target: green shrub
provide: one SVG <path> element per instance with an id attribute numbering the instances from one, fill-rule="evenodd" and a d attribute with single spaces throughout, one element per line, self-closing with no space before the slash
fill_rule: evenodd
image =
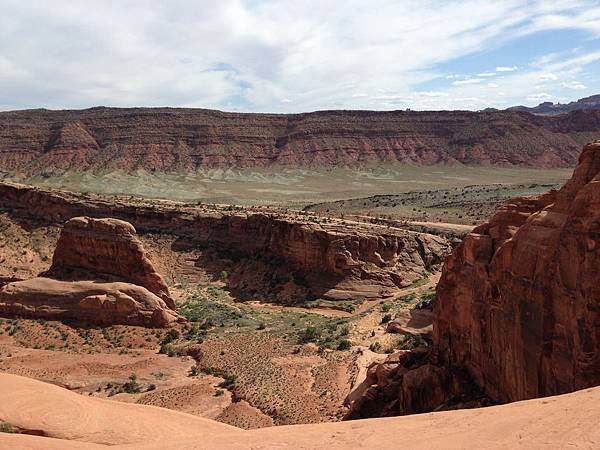
<path id="1" fill-rule="evenodd" d="M 0 421 L 0 433 L 14 433 L 14 429 L 13 429 L 12 425 L 6 422 Z"/>
<path id="2" fill-rule="evenodd" d="M 381 320 L 381 324 L 387 323 L 391 321 L 392 319 L 392 315 L 390 314 L 385 314 L 382 318 Z"/>
<path id="3" fill-rule="evenodd" d="M 319 333 L 316 327 L 312 326 L 308 326 L 301 337 L 301 341 L 304 342 L 314 342 L 318 339 Z"/>
<path id="4" fill-rule="evenodd" d="M 235 375 L 229 374 L 225 374 L 224 377 L 224 381 L 218 384 L 220 385 L 217 385 L 221 388 L 229 389 L 235 385 L 236 379 Z"/>
<path id="5" fill-rule="evenodd" d="M 345 339 L 341 341 L 340 341 L 338 345 L 337 350 L 343 351 L 344 350 L 349 350 L 351 347 L 352 346 L 350 341 L 346 339 Z"/>
<path id="6" fill-rule="evenodd" d="M 373 342 L 369 347 L 370 350 L 377 353 L 378 352 L 380 352 L 382 347 L 381 348 L 381 344 L 378 342 Z"/>
<path id="7" fill-rule="evenodd" d="M 137 381 L 137 377 L 135 373 L 129 377 L 129 381 L 123 384 L 123 391 L 130 394 L 138 393 L 141 391 L 141 387 L 139 383 Z"/>

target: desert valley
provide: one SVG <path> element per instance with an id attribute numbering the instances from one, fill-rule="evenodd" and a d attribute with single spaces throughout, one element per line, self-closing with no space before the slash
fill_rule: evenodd
<path id="1" fill-rule="evenodd" d="M 245 448 L 247 438 L 263 441 L 265 448 L 278 448 L 279 439 L 301 448 L 317 447 L 321 431 L 332 434 L 331 445 L 344 447 L 342 434 L 358 426 L 367 434 L 370 427 L 428 427 L 424 421 L 477 421 L 470 408 L 514 421 L 516 412 L 498 405 L 579 391 L 571 396 L 520 406 L 558 427 L 552 413 L 583 396 L 597 396 L 600 376 L 597 258 L 598 177 L 600 173 L 600 143 L 584 145 L 574 174 L 568 167 L 576 157 L 562 151 L 561 142 L 568 139 L 573 147 L 600 134 L 599 110 L 586 111 L 587 118 L 573 130 L 549 130 L 539 150 L 528 146 L 529 161 L 471 162 L 465 154 L 505 144 L 478 144 L 480 135 L 427 161 L 411 160 L 424 150 L 407 149 L 404 133 L 374 125 L 342 139 L 362 143 L 361 153 L 385 140 L 395 150 L 371 153 L 376 160 L 354 166 L 338 159 L 327 163 L 319 157 L 300 163 L 229 161 L 199 159 L 201 166 L 147 166 L 180 155 L 181 139 L 130 124 L 124 132 L 97 128 L 124 116 L 133 123 L 140 113 L 168 125 L 166 130 L 198 144 L 187 153 L 205 152 L 206 128 L 190 126 L 190 115 L 210 116 L 218 113 L 155 110 L 106 110 L 97 123 L 87 112 L 2 114 L 2 170 L 11 175 L 0 186 L 1 227 L 0 366 L 3 388 L 0 416 L 7 447 L 34 448 L 53 445 L 134 445 L 137 449 L 158 438 L 161 448 L 211 448 L 216 439 L 226 448 Z M 235 190 L 236 204 L 220 203 L 204 191 L 185 188 L 199 180 Z M 125 191 L 134 178 L 163 183 L 160 198 Z M 317 148 L 316 133 L 326 152 L 341 145 L 326 131 L 306 133 L 301 148 Z M 225 140 L 235 148 L 250 148 L 246 138 L 217 126 L 214 140 Z M 515 446 L 515 434 L 506 436 L 481 429 L 491 447 Z M 188 428 L 171 442 L 146 420 L 164 427 Z M 418 413 L 434 414 L 358 424 L 354 420 Z M 245 135 L 263 136 L 262 124 L 235 125 Z M 484 123 L 506 119 L 506 112 L 477 115 Z M 590 447 L 599 436 L 590 432 L 575 440 Z M 513 113 L 518 120 L 537 121 L 537 115 Z M 120 428 L 122 414 L 129 416 L 131 432 Z M 415 176 L 432 175 L 432 185 L 418 183 Z M 364 446 L 394 447 L 393 442 L 375 444 L 365 437 Z M 295 185 L 305 187 L 284 196 L 277 193 Z M 462 155 L 468 160 L 447 162 L 448 154 Z M 469 437 L 468 433 L 450 446 L 465 446 Z M 534 432 L 523 439 L 543 446 Z M 277 146 L 280 136 L 256 147 Z M 431 438 L 434 443 L 446 425 L 440 425 Z M 594 419 L 592 409 L 577 420 Z M 556 142 L 556 150 L 546 151 L 547 142 Z M 115 154 L 108 159 L 100 143 Z M 391 191 L 393 181 L 407 184 Z M 430 132 L 413 140 L 432 139 Z M 357 184 L 339 181 L 352 176 Z M 244 185 L 260 187 L 241 192 Z"/>
<path id="2" fill-rule="evenodd" d="M 2 0 L 0 4 L 0 449 L 265 449 L 600 449 L 600 101 L 600 5 L 594 0 L 427 1 L 249 0 L 149 0 L 29 2 Z"/>

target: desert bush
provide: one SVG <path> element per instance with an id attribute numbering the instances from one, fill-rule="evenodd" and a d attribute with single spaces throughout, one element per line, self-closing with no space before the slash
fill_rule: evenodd
<path id="1" fill-rule="evenodd" d="M 435 290 L 432 289 L 425 292 L 421 295 L 420 300 L 415 306 L 416 309 L 425 309 L 432 308 L 434 303 L 435 303 L 436 298 L 436 294 Z"/>
<path id="2" fill-rule="evenodd" d="M 137 377 L 135 373 L 134 373 L 130 375 L 129 380 L 128 382 L 124 383 L 122 387 L 124 392 L 131 394 L 138 393 L 141 391 L 141 387 L 139 383 L 137 381 Z"/>
<path id="3" fill-rule="evenodd" d="M 351 347 L 351 343 L 349 340 L 345 339 L 343 340 L 341 340 L 338 345 L 337 350 L 341 350 L 341 351 L 345 350 L 349 350 Z"/>
<path id="4" fill-rule="evenodd" d="M 385 314 L 382 318 L 381 320 L 381 324 L 387 323 L 391 321 L 392 319 L 392 315 L 390 314 Z"/>

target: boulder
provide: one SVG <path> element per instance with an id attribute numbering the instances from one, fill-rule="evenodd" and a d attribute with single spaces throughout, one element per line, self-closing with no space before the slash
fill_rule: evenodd
<path id="1" fill-rule="evenodd" d="M 171 310 L 162 299 L 143 287 L 127 283 L 118 282 L 106 283 L 91 281 L 63 281 L 41 277 L 10 283 L 0 288 L 0 314 L 4 315 L 35 318 L 42 318 L 50 320 L 69 320 L 79 323 L 99 325 L 133 325 L 149 327 L 169 327 L 182 320 L 175 311 Z"/>

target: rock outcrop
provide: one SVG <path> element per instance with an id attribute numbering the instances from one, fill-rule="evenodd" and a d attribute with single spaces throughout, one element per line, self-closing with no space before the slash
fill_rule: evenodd
<path id="1" fill-rule="evenodd" d="M 169 327 L 181 320 L 177 313 L 169 308 L 164 301 L 143 287 L 128 283 L 116 282 L 110 283 L 94 281 L 61 281 L 43 277 L 22 281 L 12 282 L 0 288 L 0 315 L 47 319 L 52 320 L 67 320 L 85 324 L 92 324 L 105 326 L 118 324 L 151 327 Z"/>
<path id="2" fill-rule="evenodd" d="M 439 285 L 434 329 L 435 345 L 441 363 L 462 366 L 492 399 L 503 402 L 558 394 L 600 384 L 600 286 L 597 281 L 600 267 L 600 143 L 585 146 L 572 179 L 560 190 L 534 199 L 517 198 L 507 204 L 489 222 L 475 229 L 446 261 Z"/>
<path id="3" fill-rule="evenodd" d="M 72 277 L 74 272 L 91 272 L 95 279 L 104 276 L 109 275 L 118 279 L 144 287 L 162 299 L 170 308 L 174 309 L 175 305 L 169 294 L 168 288 L 161 276 L 157 273 L 152 264 L 145 254 L 142 244 L 137 237 L 135 228 L 129 223 L 121 220 L 111 218 L 95 219 L 87 217 L 77 217 L 67 221 L 64 225 L 53 256 L 52 265 L 47 274 L 56 278 Z"/>
<path id="4" fill-rule="evenodd" d="M 339 220 L 316 222 L 306 214 L 284 214 L 280 211 L 264 209 L 238 211 L 168 202 L 132 202 L 121 198 L 108 200 L 98 196 L 88 196 L 40 189 L 16 184 L 0 183 L 0 205 L 13 215 L 35 220 L 57 223 L 79 216 L 98 217 L 112 217 L 130 222 L 141 233 L 162 233 L 176 236 L 179 248 L 199 249 L 218 260 L 229 260 L 228 266 L 218 268 L 217 274 L 226 269 L 229 273 L 229 287 L 238 298 L 266 298 L 291 303 L 313 298 L 341 300 L 389 296 L 426 275 L 428 270 L 440 264 L 451 248 L 445 238 L 423 233 L 392 229 L 377 225 L 353 223 L 345 224 Z M 86 263 L 85 251 L 91 245 L 88 238 L 65 237 L 75 255 L 59 257 L 74 261 L 73 265 L 80 267 Z M 80 235 L 82 225 L 77 220 L 74 225 L 67 225 L 67 236 Z M 113 268 L 95 258 L 91 263 L 109 273 Z M 111 259 L 114 250 L 100 242 L 99 248 L 105 247 Z M 198 265 L 209 264 L 204 260 L 198 260 Z M 155 293 L 160 292 L 144 284 Z"/>
<path id="5" fill-rule="evenodd" d="M 600 384 L 600 286 L 597 281 L 600 264 L 600 142 L 585 146 L 573 176 L 562 189 L 534 198 L 516 198 L 507 203 L 486 223 L 474 229 L 445 261 L 434 308 L 434 334 L 432 347 L 397 355 L 370 369 L 372 385 L 352 407 L 349 418 L 416 413 L 438 409 L 507 402 L 565 393 Z"/>
<path id="6" fill-rule="evenodd" d="M 409 111 L 325 111 L 302 114 L 245 114 L 196 109 L 166 108 L 92 108 L 76 111 L 26 110 L 0 113 L 0 171 L 16 176 L 59 174 L 68 171 L 146 170 L 151 171 L 193 171 L 204 168 L 247 168 L 277 166 L 306 167 L 334 167 L 396 162 L 423 164 L 452 163 L 544 167 L 569 167 L 575 165 L 581 143 L 600 137 L 600 110 L 581 110 L 554 117 L 543 117 L 515 111 L 478 112 L 456 111 L 421 112 Z"/>
<path id="7" fill-rule="evenodd" d="M 152 327 L 166 327 L 183 320 L 175 311 L 175 305 L 169 294 L 168 288 L 147 257 L 132 225 L 123 221 L 109 218 L 97 219 L 86 217 L 77 217 L 70 220 L 64 225 L 54 254 L 51 269 L 35 278 L 8 282 L 0 287 L 0 315 L 40 318 L 56 320 L 68 320 L 86 324 L 111 325 L 119 324 Z"/>

